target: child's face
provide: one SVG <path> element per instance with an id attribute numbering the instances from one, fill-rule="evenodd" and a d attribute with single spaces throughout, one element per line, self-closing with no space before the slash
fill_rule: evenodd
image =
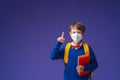
<path id="1" fill-rule="evenodd" d="M 83 37 L 83 35 L 82 31 L 77 29 L 78 28 L 72 28 L 69 34 L 70 34 L 70 36 L 75 33 L 78 33 L 82 35 Z"/>
<path id="2" fill-rule="evenodd" d="M 82 41 L 83 35 L 82 31 L 77 29 L 78 28 L 72 28 L 70 32 L 70 35 L 74 43 L 78 44 L 79 42 L 80 44 L 81 39 Z"/>

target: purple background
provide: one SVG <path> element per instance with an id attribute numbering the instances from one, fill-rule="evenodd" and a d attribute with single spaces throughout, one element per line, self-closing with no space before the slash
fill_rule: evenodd
<path id="1" fill-rule="evenodd" d="M 52 61 L 50 58 L 50 54 L 51 50 L 56 42 L 57 37 L 61 36 L 61 32 L 64 31 L 65 33 L 66 42 L 65 43 L 71 40 L 68 33 L 68 28 L 70 24 L 76 21 L 80 21 L 85 24 L 86 28 L 86 32 L 84 37 L 84 41 L 88 42 L 90 44 L 94 51 L 98 61 L 99 67 L 94 73 L 93 80 L 120 80 L 119 73 L 120 61 L 119 63 L 120 53 L 120 48 L 119 50 L 120 40 L 119 36 L 120 34 L 120 9 L 119 0 L 99 0 L 97 1 L 87 0 L 42 0 L 34 1 L 28 0 L 12 0 L 4 1 L 6 0 L 1 0 L 0 3 L 0 80 L 63 80 L 63 76 L 64 68 L 63 61 L 61 60 Z"/>

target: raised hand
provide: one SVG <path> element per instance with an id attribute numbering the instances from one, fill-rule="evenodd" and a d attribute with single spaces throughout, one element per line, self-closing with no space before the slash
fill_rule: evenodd
<path id="1" fill-rule="evenodd" d="M 62 44 L 65 40 L 64 36 L 64 32 L 63 31 L 61 37 L 58 37 L 57 40 L 58 42 L 62 42 Z"/>

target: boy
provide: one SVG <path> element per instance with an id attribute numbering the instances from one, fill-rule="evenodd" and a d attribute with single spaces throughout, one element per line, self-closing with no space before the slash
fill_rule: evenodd
<path id="1" fill-rule="evenodd" d="M 64 78 L 64 80 L 86 80 L 90 79 L 90 73 L 94 71 L 98 66 L 94 53 L 89 45 L 89 52 L 90 60 L 88 64 L 86 65 L 78 65 L 78 57 L 84 55 L 85 53 L 83 45 L 82 39 L 84 35 L 85 30 L 85 26 L 81 23 L 80 22 L 77 22 L 73 23 L 71 26 L 70 24 L 69 33 L 73 41 L 72 42 L 70 48 L 68 52 L 69 53 L 68 56 L 68 60 L 66 63 L 64 60 L 65 65 Z M 65 40 L 64 36 L 64 32 L 63 31 L 61 37 L 57 38 L 57 42 L 52 51 L 50 55 L 51 59 L 55 60 L 56 59 L 64 59 L 65 55 L 65 48 L 66 46 L 61 47 L 62 44 Z M 88 73 L 86 74 L 85 74 L 81 76 L 80 73 L 83 72 L 85 71 Z"/>

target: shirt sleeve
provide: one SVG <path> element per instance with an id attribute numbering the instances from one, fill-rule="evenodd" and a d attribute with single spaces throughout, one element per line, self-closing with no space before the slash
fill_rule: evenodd
<path id="1" fill-rule="evenodd" d="M 93 72 L 98 66 L 98 64 L 94 53 L 91 47 L 89 47 L 90 51 L 90 62 L 87 66 L 86 64 L 84 70 L 86 71 L 87 70 L 89 72 Z"/>
<path id="2" fill-rule="evenodd" d="M 65 46 L 62 46 L 61 48 L 62 43 L 61 42 L 57 42 L 53 48 L 50 54 L 50 58 L 53 60 L 58 59 L 63 59 L 64 55 L 64 52 Z"/>

